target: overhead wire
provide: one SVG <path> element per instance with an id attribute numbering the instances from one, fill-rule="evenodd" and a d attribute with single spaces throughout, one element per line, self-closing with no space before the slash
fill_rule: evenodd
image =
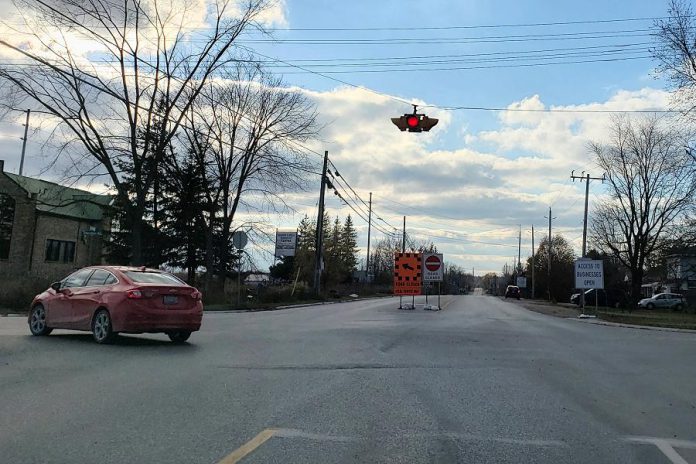
<path id="1" fill-rule="evenodd" d="M 416 26 L 376 27 L 322 27 L 300 28 L 296 27 L 288 28 L 267 28 L 267 30 L 274 31 L 408 31 L 431 30 L 483 29 L 490 28 L 519 27 L 537 27 L 560 26 L 587 24 L 601 24 L 648 21 L 655 21 L 669 18 L 659 17 L 640 17 L 580 20 L 547 22 L 494 24 L 476 25 L 433 26 L 428 26 L 420 25 Z"/>

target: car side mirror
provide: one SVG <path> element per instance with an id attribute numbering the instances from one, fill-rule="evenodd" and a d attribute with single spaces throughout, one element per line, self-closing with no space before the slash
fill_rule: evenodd
<path id="1" fill-rule="evenodd" d="M 51 284 L 50 288 L 57 292 L 60 292 L 61 288 L 61 282 L 55 282 Z"/>

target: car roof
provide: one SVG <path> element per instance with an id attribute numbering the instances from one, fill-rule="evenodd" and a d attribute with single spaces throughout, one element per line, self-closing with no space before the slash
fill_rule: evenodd
<path id="1" fill-rule="evenodd" d="M 123 272 L 129 271 L 142 272 L 148 272 L 161 273 L 166 272 L 161 270 L 152 268 L 148 268 L 144 266 L 140 267 L 132 266 L 103 265 L 102 265 L 93 265 L 86 268 L 95 268 L 109 270 L 113 270 Z"/>

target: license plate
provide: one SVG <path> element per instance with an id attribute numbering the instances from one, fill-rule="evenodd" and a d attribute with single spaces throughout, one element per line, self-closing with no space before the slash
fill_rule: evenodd
<path id="1" fill-rule="evenodd" d="M 164 295 L 163 298 L 163 303 L 166 305 L 173 305 L 178 303 L 178 296 L 176 295 Z"/>

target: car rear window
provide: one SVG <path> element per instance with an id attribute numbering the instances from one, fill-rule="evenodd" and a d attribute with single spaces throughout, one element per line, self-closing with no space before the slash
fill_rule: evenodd
<path id="1" fill-rule="evenodd" d="M 176 277 L 170 274 L 145 271 L 124 271 L 124 274 L 131 280 L 136 283 L 146 283 L 172 285 L 185 285 L 185 283 Z"/>

